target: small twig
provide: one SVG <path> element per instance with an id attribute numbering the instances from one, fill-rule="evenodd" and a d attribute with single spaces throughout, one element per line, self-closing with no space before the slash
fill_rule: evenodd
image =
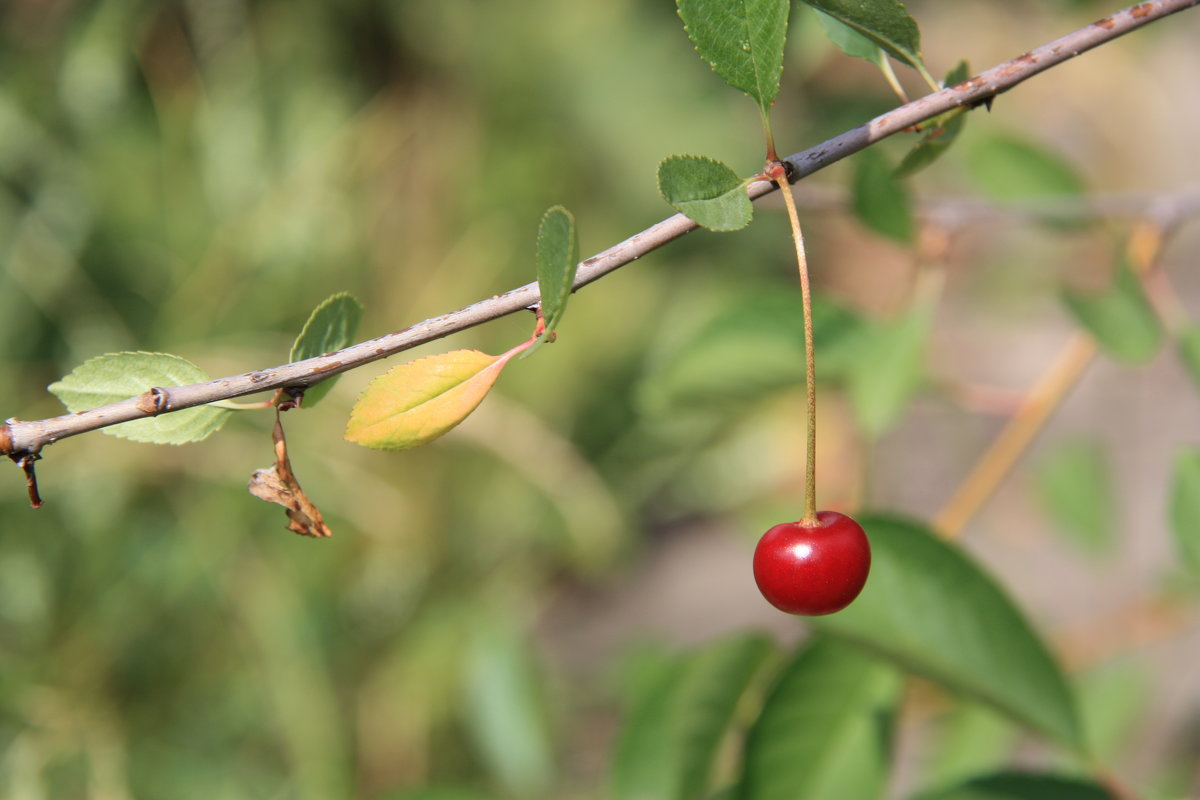
<path id="1" fill-rule="evenodd" d="M 933 522 L 934 531 L 951 540 L 960 535 L 964 527 L 992 494 L 1082 375 L 1097 353 L 1096 342 L 1086 333 L 1075 333 L 1061 350 L 1059 355 L 1029 392 L 1013 417 L 979 459 Z M 1144 280 L 1153 272 L 1165 242 L 1164 231 L 1157 222 L 1146 221 L 1136 226 L 1131 233 L 1127 248 L 1135 272 Z"/>
<path id="2" fill-rule="evenodd" d="M 964 527 L 994 491 L 1046 422 L 1095 355 L 1096 345 L 1088 335 L 1075 333 L 1026 397 L 1015 415 L 987 449 L 934 520 L 933 527 L 943 538 L 953 539 L 960 535 Z"/>
<path id="3" fill-rule="evenodd" d="M 36 421 L 10 420 L 0 426 L 0 454 L 31 455 L 57 440 L 119 423 L 284 387 L 302 390 L 325 379 L 446 336 L 536 305 L 540 299 L 537 283 L 531 283 L 500 295 L 328 355 L 188 386 L 156 387 L 154 412 L 148 412 L 133 398 L 82 412 Z M 1075 56 L 1147 24 L 1196 5 L 1200 0 L 1150 0 L 1106 17 L 960 83 L 901 106 L 832 139 L 784 159 L 790 166 L 793 183 L 881 140 L 955 108 L 975 108 L 1020 83 Z M 696 229 L 695 223 L 679 213 L 582 262 L 574 284 L 576 290 Z M 747 190 L 753 201 L 775 190 L 773 183 L 758 180 Z"/>

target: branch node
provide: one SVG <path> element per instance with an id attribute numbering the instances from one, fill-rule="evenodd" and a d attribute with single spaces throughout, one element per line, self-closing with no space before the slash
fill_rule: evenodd
<path id="1" fill-rule="evenodd" d="M 152 387 L 138 397 L 136 404 L 137 410 L 149 416 L 155 416 L 169 410 L 169 401 L 167 391 L 159 387 Z"/>

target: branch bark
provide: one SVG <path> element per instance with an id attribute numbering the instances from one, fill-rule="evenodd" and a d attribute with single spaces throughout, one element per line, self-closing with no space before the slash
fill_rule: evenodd
<path id="1" fill-rule="evenodd" d="M 332 376 L 532 306 L 540 300 L 537 283 L 530 283 L 495 297 L 330 354 L 193 385 L 155 388 L 144 395 L 82 412 L 35 421 L 7 420 L 0 428 L 0 453 L 15 460 L 39 453 L 42 448 L 61 439 L 119 423 L 270 390 L 286 388 L 303 389 Z M 903 105 L 841 135 L 784 159 L 792 166 L 792 181 L 804 178 L 883 139 L 958 107 L 974 108 L 1034 76 L 1084 52 L 1138 28 L 1200 3 L 1200 0 L 1152 0 L 1128 8 L 1021 55 L 958 84 Z M 696 229 L 696 224 L 678 213 L 580 263 L 574 291 Z M 764 181 L 751 184 L 748 191 L 752 201 L 776 190 L 775 184 Z"/>

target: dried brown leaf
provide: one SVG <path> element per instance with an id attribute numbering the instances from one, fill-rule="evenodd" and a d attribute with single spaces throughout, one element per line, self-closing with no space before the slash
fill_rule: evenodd
<path id="1" fill-rule="evenodd" d="M 320 511 L 302 490 L 292 470 L 288 456 L 286 443 L 277 407 L 273 435 L 276 463 L 271 468 L 257 470 L 252 474 L 248 488 L 251 494 L 264 500 L 284 506 L 289 520 L 287 529 L 301 535 L 316 538 L 329 538 L 333 533 L 326 524 Z"/>

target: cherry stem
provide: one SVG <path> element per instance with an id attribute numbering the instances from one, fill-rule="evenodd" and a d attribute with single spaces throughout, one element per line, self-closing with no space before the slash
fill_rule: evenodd
<path id="1" fill-rule="evenodd" d="M 815 365 L 810 282 L 803 237 L 792 189 L 784 165 L 779 162 L 768 164 L 766 175 L 778 185 L 787 210 L 795 246 L 802 298 L 805 353 L 807 408 L 806 469 L 804 514 L 799 523 L 806 526 L 815 526 L 818 521 L 816 507 L 816 402 Z"/>

